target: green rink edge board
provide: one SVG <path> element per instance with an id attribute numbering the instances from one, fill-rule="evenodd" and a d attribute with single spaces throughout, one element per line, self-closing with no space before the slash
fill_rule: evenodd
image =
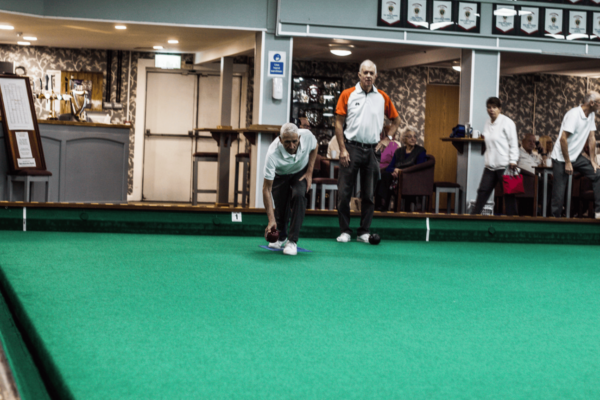
<path id="1" fill-rule="evenodd" d="M 242 236 L 261 236 L 267 223 L 264 210 L 252 209 L 248 210 L 227 208 L 221 209 L 197 209 L 170 207 L 150 207 L 116 206 L 94 207 L 83 204 L 55 207 L 45 205 L 11 203 L 0 208 L 0 230 L 128 233 Z M 488 217 L 461 215 L 390 213 L 375 213 L 371 227 L 371 232 L 377 233 L 385 240 L 450 241 L 480 242 L 545 243 L 578 244 L 600 244 L 600 221 L 589 219 L 567 219 L 519 217 Z M 336 212 L 323 212 L 307 211 L 301 231 L 301 238 L 335 238 L 339 233 L 338 218 Z M 356 232 L 360 218 L 358 213 L 353 213 L 351 226 Z M 242 222 L 232 222 L 232 212 L 241 212 Z"/>

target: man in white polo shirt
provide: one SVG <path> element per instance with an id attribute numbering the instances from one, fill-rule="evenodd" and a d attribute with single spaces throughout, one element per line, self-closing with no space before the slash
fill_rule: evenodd
<path id="1" fill-rule="evenodd" d="M 373 199 L 375 187 L 380 176 L 379 165 L 375 153 L 375 149 L 380 139 L 380 134 L 384 124 L 384 115 L 393 122 L 388 135 L 394 136 L 400 123 L 400 117 L 389 97 L 382 91 L 374 86 L 377 75 L 376 65 L 371 60 L 365 60 L 360 66 L 358 74 L 360 81 L 355 87 L 344 90 L 340 96 L 336 109 L 336 116 L 335 133 L 340 151 L 339 155 L 340 167 L 338 185 L 338 214 L 341 233 L 337 239 L 338 243 L 351 241 L 350 216 L 350 201 L 359 170 L 360 171 L 361 203 L 361 221 L 357 241 L 369 243 L 369 231 L 374 211 L 374 203 Z"/>
<path id="2" fill-rule="evenodd" d="M 297 244 L 306 208 L 306 194 L 311 187 L 313 169 L 318 151 L 317 141 L 314 135 L 307 129 L 299 129 L 292 123 L 286 123 L 281 128 L 280 134 L 270 145 L 266 155 L 263 189 L 263 198 L 269 222 L 265 232 L 265 236 L 273 227 L 279 231 L 279 240 L 268 245 L 272 248 L 281 248 L 285 244 L 284 255 L 297 255 Z M 291 221 L 288 234 L 288 225 L 291 211 Z M 275 211 L 273 207 L 273 200 L 275 204 Z"/>
<path id="3" fill-rule="evenodd" d="M 600 105 L 600 94 L 593 91 L 587 93 L 581 106 L 572 109 L 565 114 L 559 133 L 559 139 L 555 143 L 551 157 L 553 161 L 553 185 L 551 209 L 553 217 L 561 217 L 568 178 L 575 171 L 579 171 L 592 181 L 595 201 L 595 218 L 600 220 L 600 170 L 596 161 L 596 142 L 595 135 L 596 131 L 595 118 L 595 113 Z M 589 159 L 582 155 L 587 140 L 591 154 Z"/>

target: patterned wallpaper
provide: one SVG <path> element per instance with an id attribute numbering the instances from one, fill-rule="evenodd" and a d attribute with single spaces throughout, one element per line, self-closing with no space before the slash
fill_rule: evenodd
<path id="1" fill-rule="evenodd" d="M 28 76 L 36 80 L 43 78 L 48 70 L 59 70 L 97 72 L 103 72 L 106 79 L 107 61 L 106 50 L 74 49 L 67 49 L 31 46 L 0 45 L 0 61 L 12 61 L 15 66 L 23 66 Z M 131 83 L 129 110 L 132 127 L 135 123 L 137 83 L 137 67 L 139 58 L 154 59 L 155 53 L 145 52 L 131 52 L 131 74 L 129 74 L 129 52 L 123 52 L 122 61 L 122 80 L 120 101 L 124 108 L 120 110 L 107 110 L 111 115 L 111 123 L 123 123 L 127 118 L 127 93 L 130 75 Z M 111 69 L 113 77 L 111 88 L 111 101 L 116 101 L 117 73 L 118 61 L 117 52 L 113 51 L 111 63 Z M 129 177 L 128 181 L 129 193 L 132 193 L 133 178 L 134 132 L 132 128 L 130 132 L 129 165 Z M 46 118 L 45 100 L 35 99 L 36 114 L 41 118 Z M 193 61 L 193 54 L 186 54 L 181 58 L 186 61 Z M 103 99 L 105 95 L 105 86 L 103 86 Z"/>

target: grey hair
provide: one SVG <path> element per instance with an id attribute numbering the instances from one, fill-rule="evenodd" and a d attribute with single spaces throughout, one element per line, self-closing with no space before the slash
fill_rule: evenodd
<path id="1" fill-rule="evenodd" d="M 294 134 L 298 134 L 298 127 L 293 123 L 287 123 L 281 126 L 280 135 L 287 134 L 285 133 Z"/>
<path id="2" fill-rule="evenodd" d="M 402 133 L 400 139 L 401 142 L 403 143 L 404 138 L 406 133 L 410 131 L 411 132 L 416 133 L 414 134 L 418 137 L 419 136 L 419 132 L 417 128 L 409 125 L 406 128 Z"/>
<path id="3" fill-rule="evenodd" d="M 598 93 L 599 92 L 591 91 L 587 93 L 586 92 L 585 98 L 584 96 L 583 103 L 584 105 L 589 103 L 592 101 L 597 101 L 600 96 Z"/>
<path id="4" fill-rule="evenodd" d="M 363 68 L 364 67 L 368 65 L 373 65 L 375 68 L 375 74 L 377 74 L 377 68 L 376 64 L 371 61 L 372 60 L 366 59 L 361 63 L 359 68 L 359 72 L 362 72 Z"/>

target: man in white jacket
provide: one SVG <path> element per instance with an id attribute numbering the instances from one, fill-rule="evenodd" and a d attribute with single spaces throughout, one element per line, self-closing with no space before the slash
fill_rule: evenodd
<path id="1" fill-rule="evenodd" d="M 486 123 L 482 135 L 485 140 L 486 149 L 485 156 L 485 167 L 478 191 L 477 199 L 472 214 L 481 214 L 484 206 L 488 200 L 498 181 L 502 181 L 502 177 L 508 169 L 515 170 L 519 159 L 519 149 L 518 138 L 515 124 L 511 119 L 501 113 L 502 108 L 500 99 L 496 97 L 489 97 L 486 103 L 487 111 L 490 118 Z M 515 215 L 517 211 L 515 195 L 505 195 L 504 197 L 507 215 Z"/>
<path id="2" fill-rule="evenodd" d="M 569 175 L 572 175 L 574 171 L 578 171 L 591 180 L 593 185 L 595 204 L 595 218 L 600 220 L 600 170 L 596 161 L 596 135 L 595 114 L 600 105 L 600 94 L 593 91 L 587 93 L 581 106 L 576 107 L 567 112 L 562 123 L 559 134 L 559 138 L 556 142 L 551 156 L 553 163 L 553 185 L 551 209 L 553 217 L 561 217 L 563 208 L 565 191 Z M 589 145 L 590 152 L 589 159 L 582 154 L 587 141 Z"/>

